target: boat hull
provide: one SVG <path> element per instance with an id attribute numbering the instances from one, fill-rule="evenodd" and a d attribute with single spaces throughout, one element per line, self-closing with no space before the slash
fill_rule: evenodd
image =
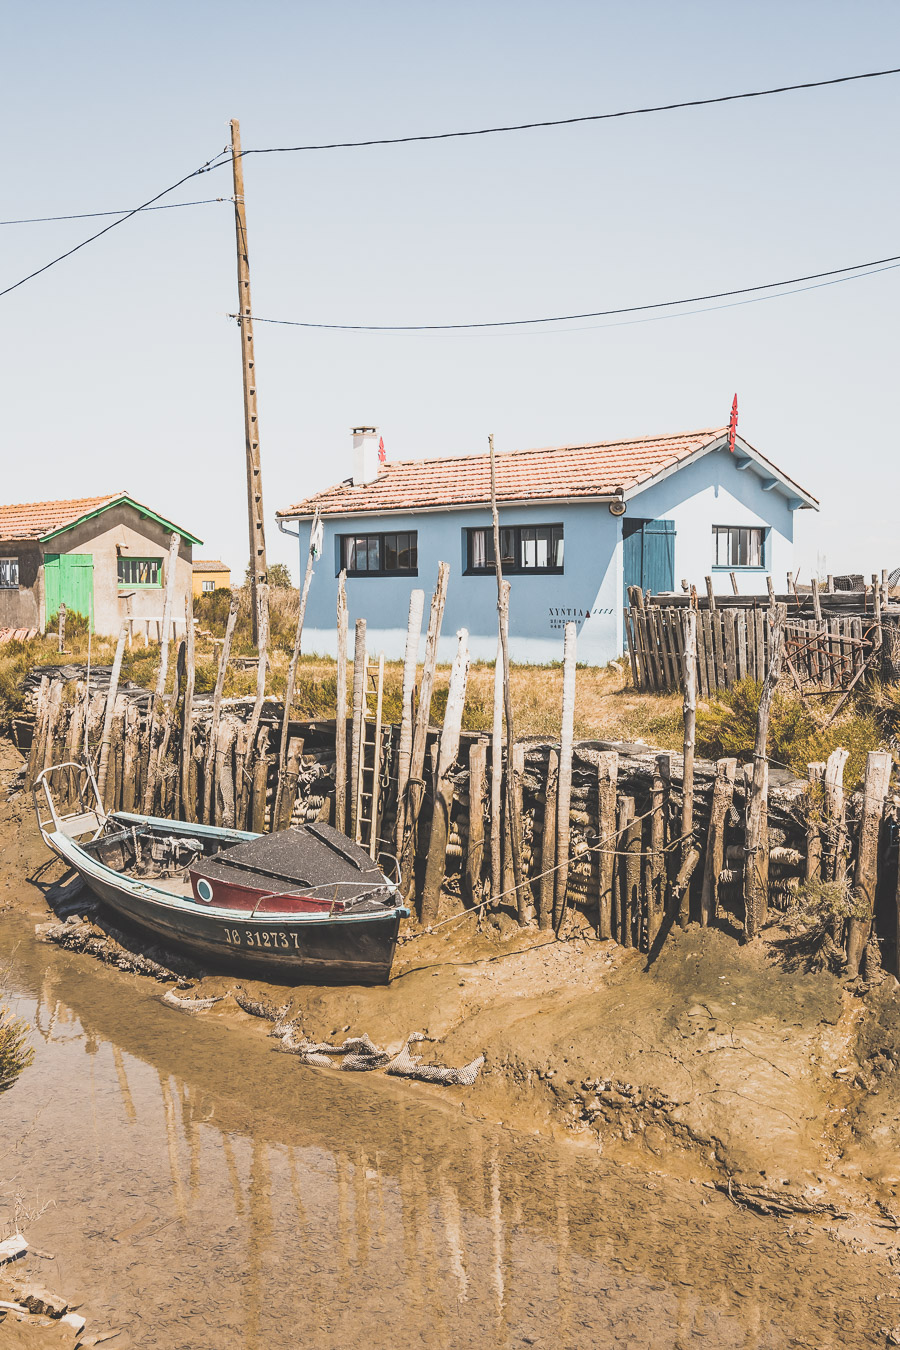
<path id="1" fill-rule="evenodd" d="M 200 908 L 195 901 L 179 898 L 154 885 L 122 876 L 90 856 L 79 845 L 58 832 L 47 836 L 49 846 L 78 872 L 85 884 L 103 905 L 169 947 L 188 952 L 209 964 L 252 973 L 281 982 L 384 984 L 389 978 L 401 920 L 409 913 L 401 906 L 380 912 L 334 917 L 321 913 L 248 914 L 246 910 Z"/>

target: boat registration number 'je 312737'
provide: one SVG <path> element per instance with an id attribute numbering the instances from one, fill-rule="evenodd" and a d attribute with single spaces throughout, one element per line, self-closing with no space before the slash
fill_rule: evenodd
<path id="1" fill-rule="evenodd" d="M 243 945 L 273 949 L 299 949 L 298 934 L 292 932 L 288 933 L 278 930 L 261 930 L 240 932 L 242 930 L 224 928 L 226 942 L 232 945 Z"/>

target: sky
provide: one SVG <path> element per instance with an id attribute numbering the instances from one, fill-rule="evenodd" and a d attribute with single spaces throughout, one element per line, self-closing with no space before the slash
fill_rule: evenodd
<path id="1" fill-rule="evenodd" d="M 900 66 L 900 9 L 895 0 L 634 1 L 626 6 L 604 0 L 298 3 L 33 1 L 6 14 L 4 219 L 132 208 L 198 167 L 227 146 L 229 118 L 239 118 L 244 149 L 436 132 L 612 111 Z M 245 156 L 245 184 L 254 314 L 337 325 L 457 323 L 603 310 L 754 285 L 900 254 L 896 136 L 900 76 L 755 100 L 611 121 L 415 145 Z M 822 501 L 820 513 L 798 513 L 796 562 L 800 575 L 900 567 L 896 409 L 898 269 L 777 298 L 651 320 L 594 320 L 489 332 L 357 334 L 257 324 L 255 336 L 268 557 L 297 569 L 297 543 L 278 533 L 273 513 L 351 473 L 351 426 L 378 425 L 390 459 L 485 452 L 490 431 L 499 451 L 724 425 L 736 390 L 742 435 Z M 247 562 L 246 485 L 234 241 L 229 166 L 192 179 L 165 201 L 226 198 L 193 208 L 142 213 L 2 299 L 4 502 L 126 491 L 205 540 L 197 555 L 222 558 L 241 573 Z M 108 224 L 107 220 L 0 226 L 0 290 Z"/>

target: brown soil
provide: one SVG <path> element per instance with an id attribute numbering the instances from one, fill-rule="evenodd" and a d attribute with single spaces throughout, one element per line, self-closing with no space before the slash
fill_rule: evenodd
<path id="1" fill-rule="evenodd" d="M 466 918 L 434 934 L 412 930 L 399 948 L 391 986 L 371 988 L 274 987 L 217 973 L 198 978 L 190 992 L 197 996 L 226 993 L 239 983 L 252 998 L 276 1007 L 288 1000 L 302 1030 L 316 1041 L 365 1032 L 378 1044 L 397 1049 L 410 1031 L 422 1031 L 437 1042 L 427 1057 L 460 1065 L 485 1052 L 485 1070 L 463 1097 L 464 1109 L 481 1118 L 546 1133 L 576 1136 L 609 1158 L 645 1169 L 714 1182 L 731 1177 L 752 1195 L 775 1192 L 787 1202 L 814 1207 L 827 1204 L 860 1216 L 837 1224 L 840 1234 L 893 1253 L 900 1200 L 897 1121 L 900 1104 L 900 988 L 890 976 L 869 996 L 851 992 L 830 974 L 789 972 L 764 942 L 743 947 L 723 932 L 695 927 L 673 934 L 650 969 L 645 956 L 596 939 L 590 931 L 570 931 L 563 940 L 535 930 Z M 45 886 L 60 874 L 49 862 L 25 798 L 0 802 L 0 904 L 24 909 L 36 923 L 50 917 L 41 888 L 22 884 L 26 876 Z M 230 996 L 202 1015 L 227 1027 L 246 1022 L 247 1016 Z M 19 758 L 7 745 L 0 753 L 0 773 L 7 781 Z M 442 1088 L 416 1083 L 410 1090 L 440 1097 Z"/>

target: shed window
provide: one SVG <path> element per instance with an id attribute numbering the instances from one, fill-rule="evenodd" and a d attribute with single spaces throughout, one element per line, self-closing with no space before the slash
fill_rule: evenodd
<path id="1" fill-rule="evenodd" d="M 205 593 L 213 592 L 216 588 L 216 584 L 214 580 L 202 580 L 202 592 Z"/>
<path id="2" fill-rule="evenodd" d="M 141 558 L 125 556 L 120 556 L 117 561 L 117 581 L 119 586 L 148 587 L 162 587 L 162 558 Z"/>
<path id="3" fill-rule="evenodd" d="M 501 563 L 504 573 L 562 573 L 564 553 L 563 524 L 552 525 L 506 526 L 500 528 Z M 466 529 L 466 573 L 473 574 L 492 572 L 495 567 L 493 531 L 490 527 Z"/>
<path id="4" fill-rule="evenodd" d="M 0 589 L 14 589 L 19 587 L 19 558 L 3 557 L 0 560 Z"/>
<path id="5" fill-rule="evenodd" d="M 417 575 L 417 531 L 405 532 L 339 536 L 340 554 L 340 565 L 350 576 L 395 575 Z"/>
<path id="6" fill-rule="evenodd" d="M 753 567 L 762 568 L 764 564 L 764 528 L 758 527 L 713 526 L 714 565 L 721 567 Z"/>

